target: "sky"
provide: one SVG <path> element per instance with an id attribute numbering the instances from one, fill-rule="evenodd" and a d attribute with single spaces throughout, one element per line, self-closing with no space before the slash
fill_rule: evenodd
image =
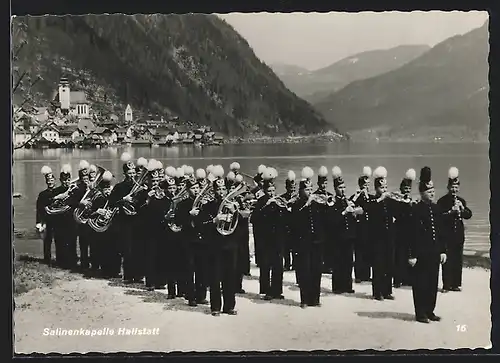
<path id="1" fill-rule="evenodd" d="M 488 17 L 488 13 L 484 11 L 466 12 L 449 12 L 435 11 L 429 12 L 415 11 L 413 12 L 371 12 L 349 13 L 332 12 L 328 13 L 243 13 L 217 14 L 230 24 L 247 40 L 257 56 L 266 64 L 281 63 L 295 65 L 311 70 L 325 67 L 343 58 L 368 50 L 386 49 L 405 44 L 425 44 L 432 46 L 452 36 L 465 33 L 484 24 Z"/>

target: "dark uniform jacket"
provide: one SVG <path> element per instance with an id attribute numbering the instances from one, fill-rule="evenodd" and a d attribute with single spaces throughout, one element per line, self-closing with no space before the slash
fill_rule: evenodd
<path id="1" fill-rule="evenodd" d="M 395 221 L 399 213 L 399 203 L 393 199 L 387 198 L 380 202 L 377 202 L 378 197 L 374 196 L 368 201 L 363 204 L 363 210 L 370 215 L 368 223 L 370 232 L 374 239 L 374 243 L 385 241 L 393 241 L 395 237 Z"/>
<path id="2" fill-rule="evenodd" d="M 231 235 L 227 236 L 221 235 L 217 230 L 217 225 L 212 220 L 218 215 L 218 211 L 221 204 L 221 200 L 214 199 L 203 205 L 200 212 L 198 216 L 198 222 L 203 229 L 205 235 L 211 248 L 218 249 L 224 249 L 237 248 L 237 243 L 235 243 L 234 239 Z"/>
<path id="3" fill-rule="evenodd" d="M 270 198 L 269 196 L 265 195 L 258 200 L 254 210 L 252 213 L 252 224 L 257 226 L 259 230 L 260 236 L 265 242 L 262 248 L 273 247 L 281 250 L 283 247 L 285 229 L 284 216 L 285 211 L 273 203 L 266 205 Z"/>
<path id="4" fill-rule="evenodd" d="M 307 203 L 307 198 L 299 199 L 292 205 L 292 233 L 296 236 L 298 249 L 299 247 L 312 243 L 321 243 L 325 240 L 326 232 L 325 224 L 326 222 L 326 211 L 325 206 L 314 202 L 312 202 L 309 206 L 302 208 Z"/>
<path id="5" fill-rule="evenodd" d="M 434 203 L 427 204 L 421 201 L 412 207 L 412 211 L 414 224 L 413 233 L 409 234 L 409 258 L 426 259 L 434 259 L 441 254 L 446 252 L 446 243 L 442 236 L 442 228 L 443 224 L 442 213 L 438 205 Z"/>
<path id="6" fill-rule="evenodd" d="M 165 229 L 165 223 L 164 225 L 165 217 L 166 213 L 170 204 L 169 200 L 165 195 L 163 198 L 159 199 L 154 196 L 148 197 L 140 210 L 141 218 L 143 219 L 144 223 L 145 232 L 148 234 L 154 234 L 157 238 L 161 238 Z"/>
<path id="7" fill-rule="evenodd" d="M 125 180 L 119 183 L 114 186 L 109 199 L 109 203 L 110 207 L 119 207 L 119 215 L 122 217 L 128 216 L 124 213 L 123 208 L 124 202 L 122 198 L 128 195 L 135 184 L 130 180 Z"/>
<path id="8" fill-rule="evenodd" d="M 355 238 L 356 234 L 356 230 L 357 220 L 356 216 L 351 213 L 347 213 L 343 216 L 342 213 L 348 206 L 348 199 L 344 196 L 345 197 L 340 197 L 336 195 L 335 198 L 335 203 L 333 207 L 329 209 L 329 216 L 328 220 L 331 221 L 331 227 L 334 233 L 335 239 L 350 239 Z"/>
<path id="9" fill-rule="evenodd" d="M 200 224 L 199 220 L 201 212 L 197 216 L 193 216 L 189 213 L 192 210 L 195 197 L 190 196 L 190 197 L 182 201 L 177 205 L 175 215 L 175 222 L 178 226 L 182 227 L 181 236 L 184 242 L 197 242 L 201 243 L 205 241 L 204 234 L 204 226 Z"/>
<path id="10" fill-rule="evenodd" d="M 36 203 L 36 224 L 40 223 L 41 224 L 46 224 L 51 222 L 50 217 L 47 213 L 45 209 L 46 206 L 50 205 L 54 196 L 54 192 L 57 188 L 48 189 L 48 188 L 39 193 Z"/>
<path id="11" fill-rule="evenodd" d="M 472 211 L 468 208 L 464 199 L 458 196 L 457 195 L 457 199 L 462 203 L 464 207 L 464 211 L 459 214 L 451 211 L 451 210 L 455 203 L 453 195 L 447 194 L 439 199 L 437 203 L 442 213 L 442 234 L 443 238 L 454 240 L 460 243 L 464 243 L 465 236 L 464 235 L 464 225 L 463 220 L 469 220 L 472 216 Z"/>

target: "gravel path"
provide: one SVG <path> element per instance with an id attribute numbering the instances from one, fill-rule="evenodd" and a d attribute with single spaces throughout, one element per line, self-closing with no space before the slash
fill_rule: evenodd
<path id="1" fill-rule="evenodd" d="M 148 292 L 138 288 L 125 287 L 117 281 L 79 279 L 74 281 L 64 281 L 54 287 L 33 290 L 16 298 L 15 325 L 15 353 L 128 352 L 155 351 L 238 351 L 375 349 L 379 350 L 457 348 L 480 348 L 489 345 L 490 319 L 490 307 L 489 270 L 477 269 L 464 269 L 464 291 L 460 293 L 439 294 L 436 313 L 444 318 L 440 323 L 422 324 L 414 322 L 411 290 L 404 288 L 395 290 L 396 301 L 379 302 L 370 299 L 371 288 L 369 284 L 355 284 L 356 294 L 351 296 L 335 295 L 328 292 L 332 281 L 324 274 L 323 283 L 322 307 L 302 309 L 298 306 L 299 292 L 294 283 L 294 272 L 285 273 L 285 300 L 273 302 L 262 301 L 258 297 L 258 271 L 253 267 L 251 277 L 243 282 L 248 294 L 237 297 L 238 316 L 211 317 L 208 306 L 188 307 L 183 299 L 167 300 L 164 291 Z M 94 336 L 45 336 L 44 329 L 68 329 L 95 329 Z M 142 335 L 124 335 L 119 329 L 145 328 Z"/>

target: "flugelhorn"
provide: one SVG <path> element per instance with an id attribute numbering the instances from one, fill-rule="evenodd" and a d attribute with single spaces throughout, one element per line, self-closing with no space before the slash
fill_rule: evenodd
<path id="1" fill-rule="evenodd" d="M 45 207 L 45 210 L 48 215 L 57 215 L 62 214 L 70 210 L 71 206 L 67 203 L 69 198 L 77 187 L 78 187 L 77 183 L 80 178 L 76 178 L 71 180 L 68 188 L 66 192 L 62 193 L 64 197 L 60 199 L 56 199 L 51 203 Z"/>
<path id="2" fill-rule="evenodd" d="M 238 204 L 235 199 L 240 195 L 248 192 L 248 186 L 245 184 L 241 184 L 237 187 L 224 198 L 219 207 L 218 214 L 219 216 L 221 214 L 229 216 L 226 220 L 222 220 L 217 223 L 216 229 L 220 235 L 226 236 L 231 235 L 235 231 L 239 221 L 238 215 L 240 210 Z"/>
<path id="3" fill-rule="evenodd" d="M 169 209 L 164 218 L 169 229 L 173 232 L 179 232 L 182 230 L 182 226 L 178 226 L 175 222 L 175 217 L 176 211 L 178 204 L 189 197 L 189 191 L 185 186 L 178 194 L 173 197 Z"/>

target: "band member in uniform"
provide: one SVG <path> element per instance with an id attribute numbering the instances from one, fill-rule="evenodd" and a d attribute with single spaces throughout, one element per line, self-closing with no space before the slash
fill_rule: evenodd
<path id="1" fill-rule="evenodd" d="M 240 166 L 241 165 L 237 162 L 234 162 L 230 164 L 230 171 L 232 171 L 233 172 L 235 176 L 239 174 Z"/>
<path id="2" fill-rule="evenodd" d="M 254 176 L 254 180 L 257 185 L 253 188 L 251 192 L 255 197 L 258 200 L 265 195 L 264 191 L 262 190 L 263 184 L 263 179 L 262 175 L 266 170 L 266 166 L 262 164 L 258 168 L 257 174 Z M 261 245 L 261 237 L 260 233 L 259 226 L 256 227 L 252 222 L 252 229 L 254 245 L 254 249 L 255 263 L 257 267 L 260 267 Z"/>
<path id="3" fill-rule="evenodd" d="M 355 251 L 355 282 L 357 283 L 371 281 L 372 256 L 372 238 L 370 234 L 370 215 L 364 206 L 370 200 L 371 196 L 369 193 L 370 177 L 372 173 L 372 169 L 368 166 L 364 166 L 362 174 L 358 179 L 359 190 L 363 192 L 357 198 L 355 205 L 363 208 L 364 213 L 358 217 L 356 232 Z M 354 199 L 355 195 L 352 195 L 350 199 Z"/>
<path id="4" fill-rule="evenodd" d="M 210 279 L 210 307 L 213 316 L 219 316 L 222 308 L 222 313 L 230 315 L 236 315 L 235 304 L 236 304 L 235 293 L 236 284 L 235 280 L 236 272 L 236 251 L 237 247 L 232 236 L 224 236 L 217 231 L 217 224 L 223 221 L 230 222 L 234 214 L 229 213 L 225 214 L 219 213 L 219 209 L 227 193 L 224 180 L 224 171 L 221 165 L 213 168 L 212 172 L 216 179 L 213 182 L 213 186 L 215 198 L 202 206 L 201 210 L 197 209 L 193 209 L 191 213 L 206 227 L 205 232 L 205 236 L 210 242 L 210 265 L 211 270 Z M 222 300 L 221 297 L 221 283 L 222 285 Z"/>
<path id="5" fill-rule="evenodd" d="M 332 170 L 334 188 L 335 192 L 335 201 L 333 207 L 329 211 L 331 218 L 334 235 L 332 248 L 333 256 L 332 292 L 339 294 L 344 293 L 355 293 L 352 286 L 353 256 L 354 246 L 356 231 L 357 216 L 363 213 L 362 207 L 355 207 L 354 202 L 346 198 L 345 193 L 346 188 L 341 169 L 336 165 Z"/>
<path id="6" fill-rule="evenodd" d="M 98 172 L 96 165 L 92 164 L 89 167 L 89 180 L 91 187 L 95 187 L 95 185 L 94 184 L 97 178 L 97 170 Z"/>
<path id="7" fill-rule="evenodd" d="M 238 224 L 233 234 L 233 236 L 237 245 L 237 260 L 236 265 L 238 278 L 236 292 L 244 295 L 246 292 L 243 288 L 243 276 L 250 276 L 250 262 L 249 239 L 249 218 L 239 213 L 238 216 L 239 219 Z M 245 199 L 246 195 L 242 193 L 236 200 L 241 211 L 242 210 L 246 210 Z M 243 177 L 240 173 L 235 176 L 235 181 L 230 192 L 243 184 Z"/>
<path id="8" fill-rule="evenodd" d="M 375 191 L 375 197 L 368 203 L 366 203 L 364 209 L 370 213 L 370 231 L 373 237 L 373 279 L 372 284 L 373 298 L 380 301 L 385 299 L 394 300 L 392 293 L 392 284 L 394 268 L 394 223 L 399 207 L 398 202 L 390 198 L 387 189 L 387 170 L 383 167 L 378 167 L 373 172 Z"/>
<path id="9" fill-rule="evenodd" d="M 91 236 L 92 232 L 90 227 L 86 224 L 77 224 L 78 236 L 78 242 L 80 253 L 80 266 L 84 271 L 90 268 L 90 250 Z M 90 165 L 86 160 L 81 160 L 79 166 L 79 177 L 80 179 L 78 185 L 71 198 L 76 200 L 74 201 L 80 204 L 84 202 L 83 198 L 87 191 L 91 190 L 90 169 Z M 94 180 L 95 182 L 95 175 Z"/>
<path id="10" fill-rule="evenodd" d="M 39 193 L 36 203 L 36 230 L 43 235 L 43 248 L 44 262 L 50 265 L 52 256 L 51 250 L 54 233 L 52 218 L 46 213 L 45 207 L 49 205 L 54 195 L 55 185 L 55 179 L 52 170 L 49 166 L 42 166 L 41 172 L 44 177 L 47 188 Z M 58 246 L 56 243 L 56 259 L 57 261 L 58 250 Z"/>
<path id="11" fill-rule="evenodd" d="M 205 304 L 209 302 L 206 300 L 208 283 L 207 282 L 207 244 L 210 241 L 204 238 L 203 228 L 198 222 L 196 216 L 192 213 L 193 205 L 196 197 L 200 191 L 199 185 L 195 178 L 189 178 L 185 183 L 189 193 L 189 198 L 181 201 L 177 207 L 175 216 L 176 224 L 182 227 L 181 236 L 184 254 L 184 281 L 186 281 L 186 298 L 190 306 L 197 306 L 197 304 Z"/>
<path id="12" fill-rule="evenodd" d="M 202 189 L 206 186 L 207 182 L 207 175 L 206 171 L 202 168 L 200 168 L 196 170 L 196 179 L 199 185 L 200 185 L 200 189 Z"/>
<path id="13" fill-rule="evenodd" d="M 120 156 L 123 163 L 124 180 L 116 184 L 113 189 L 109 198 L 109 204 L 111 208 L 118 206 L 119 210 L 113 223 L 117 228 L 113 228 L 116 232 L 116 238 L 121 246 L 123 261 L 123 278 L 125 283 L 142 282 L 137 259 L 135 257 L 135 244 L 134 238 L 137 219 L 135 215 L 127 215 L 124 210 L 125 203 L 133 203 L 132 189 L 135 185 L 136 169 L 129 153 L 125 152 Z"/>
<path id="14" fill-rule="evenodd" d="M 305 167 L 302 171 L 302 179 L 299 184 L 299 199 L 292 204 L 292 209 L 293 227 L 292 232 L 297 238 L 297 250 L 300 296 L 302 309 L 308 306 L 320 306 L 320 292 L 322 272 L 322 245 L 325 239 L 325 225 L 324 206 L 311 200 L 312 188 L 311 178 L 313 177 L 314 173 L 310 167 Z"/>
<path id="15" fill-rule="evenodd" d="M 295 270 L 295 249 L 293 245 L 294 238 L 291 232 L 291 213 L 285 213 L 284 218 L 285 233 L 284 242 L 284 270 L 286 271 Z M 292 198 L 295 198 L 296 184 L 296 175 L 291 169 L 288 173 L 287 178 L 285 182 L 285 192 L 279 196 L 289 203 L 293 203 Z"/>
<path id="16" fill-rule="evenodd" d="M 252 224 L 259 229 L 261 248 L 259 284 L 260 282 L 260 293 L 265 295 L 264 300 L 283 299 L 283 266 L 284 220 L 284 213 L 283 208 L 278 205 L 276 199 L 276 188 L 273 180 L 278 176 L 276 170 L 272 168 L 268 168 L 263 174 L 263 188 L 265 195 L 258 200 L 252 215 Z"/>
<path id="17" fill-rule="evenodd" d="M 313 194 L 324 195 L 322 196 L 334 197 L 331 193 L 327 191 L 328 179 L 328 171 L 325 166 L 321 166 L 318 171 L 317 186 L 318 186 L 316 190 Z M 332 273 L 333 266 L 331 258 L 333 251 L 331 251 L 332 244 L 327 241 L 333 237 L 331 236 L 325 236 L 326 238 L 325 242 L 323 245 L 324 250 L 323 251 L 323 273 Z"/>
<path id="18" fill-rule="evenodd" d="M 398 288 L 402 286 L 411 286 L 410 275 L 411 267 L 408 263 L 408 232 L 413 224 L 412 213 L 412 209 L 413 201 L 411 197 L 412 183 L 416 178 L 416 171 L 413 169 L 409 169 L 402 180 L 400 186 L 401 200 L 400 205 L 400 209 L 397 216 L 395 225 L 396 229 L 395 258 L 394 287 Z"/>
<path id="19" fill-rule="evenodd" d="M 458 195 L 460 189 L 459 170 L 455 167 L 449 168 L 448 179 L 448 193 L 439 199 L 437 203 L 443 213 L 443 221 L 442 232 L 447 248 L 447 263 L 443 265 L 442 273 L 443 291 L 461 291 L 462 281 L 463 255 L 463 251 L 465 239 L 464 225 L 463 220 L 469 220 L 472 216 L 472 211 L 468 208 L 465 200 Z"/>
<path id="20" fill-rule="evenodd" d="M 225 182 L 227 191 L 228 190 L 232 189 L 231 188 L 235 183 L 235 178 L 236 176 L 233 171 L 231 171 L 226 175 Z"/>
<path id="21" fill-rule="evenodd" d="M 412 267 L 412 287 L 415 312 L 417 321 L 423 323 L 429 323 L 429 320 L 439 322 L 440 318 L 433 313 L 436 305 L 439 274 L 439 266 L 446 263 L 446 244 L 441 235 L 442 221 L 442 214 L 439 207 L 434 202 L 434 196 L 435 192 L 431 176 L 431 169 L 428 167 L 423 167 L 420 174 L 419 189 L 421 200 L 412 209 L 414 223 L 414 227 L 413 231 L 409 232 L 410 247 L 409 252 L 409 263 Z"/>

